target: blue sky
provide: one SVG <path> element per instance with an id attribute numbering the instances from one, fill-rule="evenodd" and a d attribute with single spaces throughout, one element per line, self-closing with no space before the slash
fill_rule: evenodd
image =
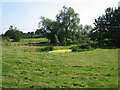
<path id="1" fill-rule="evenodd" d="M 38 22 L 40 21 L 40 17 L 43 16 L 44 16 L 51 19 L 55 20 L 55 16 L 57 15 L 64 5 L 68 7 L 72 7 L 74 10 L 74 11 L 78 13 L 80 17 L 80 24 L 86 25 L 84 24 L 86 24 L 94 26 L 93 23 L 95 18 L 97 18 L 101 15 L 104 14 L 106 8 L 111 7 L 118 7 L 118 1 L 120 0 L 63 0 L 65 1 L 61 0 L 34 0 L 34 3 L 33 0 L 26 0 L 26 3 L 25 0 L 18 1 L 14 0 L 9 0 L 9 2 L 4 0 L 2 0 L 2 28 L 0 27 L 1 32 L 0 33 L 5 33 L 5 31 L 7 31 L 10 25 L 14 25 L 13 26 L 18 28 L 21 31 L 26 32 L 30 31 L 35 31 L 38 27 Z M 1 3 L 0 5 L 1 7 Z"/>

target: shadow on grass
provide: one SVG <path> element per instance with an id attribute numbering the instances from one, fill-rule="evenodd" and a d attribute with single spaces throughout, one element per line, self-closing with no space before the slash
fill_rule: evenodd
<path id="1" fill-rule="evenodd" d="M 50 45 L 55 46 L 69 46 L 73 44 L 68 44 L 66 45 L 61 43 L 58 45 L 57 45 L 53 43 L 45 42 L 42 42 L 38 43 L 28 43 L 23 45 L 34 46 L 52 46 Z"/>
<path id="2" fill-rule="evenodd" d="M 48 46 L 50 44 L 47 42 L 42 42 L 38 43 L 28 43 L 24 45 L 31 46 Z"/>
<path id="3" fill-rule="evenodd" d="M 117 49 L 119 47 L 115 46 L 110 45 L 112 46 L 108 45 L 104 46 L 95 45 L 91 45 L 93 48 L 98 49 L 96 48 L 107 49 Z"/>

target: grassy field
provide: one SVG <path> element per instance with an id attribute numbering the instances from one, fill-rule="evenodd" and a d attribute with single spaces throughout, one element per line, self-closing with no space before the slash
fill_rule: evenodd
<path id="1" fill-rule="evenodd" d="M 2 49 L 2 69 L 3 67 L 2 74 L 2 87 L 5 88 L 117 88 L 118 86 L 118 49 L 96 49 L 92 51 L 80 52 L 67 52 L 61 53 L 62 51 L 59 53 L 59 49 L 63 49 L 68 50 L 69 46 L 57 46 L 54 48 L 58 51 L 48 52 L 40 52 L 36 51 L 36 49 L 42 47 L 34 46 L 3 46 Z"/>

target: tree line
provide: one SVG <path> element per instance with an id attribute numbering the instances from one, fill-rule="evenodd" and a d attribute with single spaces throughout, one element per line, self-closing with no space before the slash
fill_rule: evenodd
<path id="1" fill-rule="evenodd" d="M 116 46 L 120 47 L 120 8 L 116 9 L 117 8 L 110 8 L 110 7 L 105 10 L 105 15 L 98 16 L 100 17 L 96 19 L 95 20 L 94 24 L 95 26 L 90 33 L 91 34 L 90 36 L 91 40 L 96 41 L 97 41 L 99 46 L 107 45 Z"/>
<path id="2" fill-rule="evenodd" d="M 41 19 L 39 23 L 39 29 L 38 29 L 34 32 L 32 32 L 24 33 L 18 30 L 16 29 L 18 28 L 13 29 L 12 25 L 7 32 L 3 35 L 6 36 L 7 36 L 12 39 L 14 40 L 12 41 L 19 41 L 21 37 L 22 38 L 36 38 L 45 37 L 49 39 L 51 44 L 57 45 L 61 44 L 64 45 L 74 43 L 82 43 L 80 42 L 86 43 L 90 43 L 91 40 L 94 44 L 95 43 L 100 46 L 107 45 L 119 46 L 120 44 L 119 39 L 120 41 L 120 8 L 116 9 L 117 8 L 110 8 L 110 7 L 105 10 L 105 15 L 102 15 L 95 19 L 94 23 L 95 27 L 93 29 L 91 25 L 87 25 L 83 26 L 80 22 L 79 14 L 75 12 L 73 8 L 69 7 L 63 6 L 63 9 L 59 11 L 59 12 L 56 16 L 56 20 L 51 20 L 53 19 L 46 18 L 43 16 L 41 16 Z"/>

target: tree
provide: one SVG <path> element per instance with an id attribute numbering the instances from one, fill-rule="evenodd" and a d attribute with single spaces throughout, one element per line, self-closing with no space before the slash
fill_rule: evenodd
<path id="1" fill-rule="evenodd" d="M 119 43 L 120 37 L 120 15 L 119 17 L 120 13 L 120 9 L 112 8 L 108 7 L 110 8 L 107 8 L 105 12 L 106 14 L 101 16 L 100 15 L 98 19 L 95 19 L 95 24 L 94 22 L 95 27 L 94 28 L 91 32 L 91 39 L 98 41 L 98 44 L 101 46 L 105 44 L 117 46 L 119 46 L 120 42 Z"/>
<path id="2" fill-rule="evenodd" d="M 39 25 L 41 25 L 41 30 L 40 28 L 41 31 L 44 35 L 46 37 L 50 40 L 51 43 L 56 43 L 55 40 L 55 35 L 58 35 L 58 31 L 59 33 L 58 29 L 59 25 L 58 27 L 58 22 L 56 21 L 54 21 L 48 18 L 41 17 L 41 22 L 40 20 Z"/>
<path id="3" fill-rule="evenodd" d="M 81 25 L 83 24 L 79 25 L 77 30 L 76 33 L 76 39 L 77 39 L 81 38 L 83 29 L 83 25 Z"/>
<path id="4" fill-rule="evenodd" d="M 22 32 L 17 30 L 17 28 L 13 29 L 13 26 L 10 26 L 9 31 L 8 29 L 5 33 L 5 36 L 8 36 L 11 40 L 12 38 L 14 42 L 16 42 L 20 41 L 20 40 L 22 37 Z"/>
<path id="5" fill-rule="evenodd" d="M 77 29 L 77 27 L 79 24 L 80 19 L 79 18 L 79 14 L 74 12 L 74 11 L 71 7 L 67 8 L 66 6 L 63 6 L 63 11 L 62 9 L 58 15 L 56 15 L 56 19 L 60 24 L 62 26 L 60 26 L 62 29 L 61 28 L 62 32 L 65 32 L 66 43 L 67 42 L 67 38 L 70 36 L 68 36 L 69 30 L 71 32 L 72 36 L 72 40 L 76 39 L 75 38 L 75 33 Z"/>
<path id="6" fill-rule="evenodd" d="M 61 10 L 59 14 L 56 15 L 56 21 L 52 20 L 48 18 L 43 17 L 42 15 L 41 20 L 39 23 L 39 26 L 40 30 L 44 35 L 46 37 L 50 40 L 51 43 L 56 43 L 55 38 L 57 37 L 59 42 L 63 44 L 66 44 L 67 42 L 67 40 L 72 40 L 73 42 L 76 38 L 76 35 L 80 19 L 79 20 L 79 16 L 77 12 L 76 14 L 73 9 L 71 7 L 67 8 L 68 7 L 63 6 L 63 10 Z"/>
<path id="7" fill-rule="evenodd" d="M 58 47 L 59 39 L 58 41 L 58 37 L 55 33 L 55 43 Z"/>
<path id="8" fill-rule="evenodd" d="M 87 33 L 91 31 L 92 30 L 92 26 L 91 25 L 87 25 L 87 23 L 84 27 L 84 29 Z"/>
<path id="9" fill-rule="evenodd" d="M 22 38 L 25 38 L 23 39 L 28 38 L 28 33 L 23 33 L 22 36 Z"/>
<path id="10" fill-rule="evenodd" d="M 37 29 L 35 32 L 35 35 L 39 35 L 42 34 L 42 30 L 41 29 Z"/>
<path id="11" fill-rule="evenodd" d="M 106 11 L 106 20 L 108 24 L 107 25 L 108 32 L 108 36 L 110 43 L 110 44 L 115 45 L 120 47 L 120 41 L 119 43 L 120 37 L 120 8 L 116 9 L 117 8 L 107 8 Z"/>

